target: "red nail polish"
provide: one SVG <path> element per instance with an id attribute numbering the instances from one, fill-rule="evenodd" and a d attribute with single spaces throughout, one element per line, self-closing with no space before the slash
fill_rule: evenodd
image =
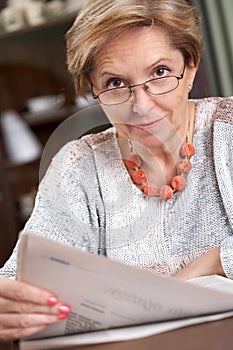
<path id="1" fill-rule="evenodd" d="M 57 317 L 58 320 L 63 320 L 67 318 L 68 316 L 68 312 L 67 314 L 65 313 L 62 314 Z"/>
<path id="2" fill-rule="evenodd" d="M 48 305 L 52 305 L 51 306 L 58 304 L 59 300 L 54 296 L 50 296 L 47 300 Z"/>
<path id="3" fill-rule="evenodd" d="M 63 314 L 68 314 L 71 310 L 71 308 L 67 305 L 60 305 L 58 308 L 59 312 Z"/>

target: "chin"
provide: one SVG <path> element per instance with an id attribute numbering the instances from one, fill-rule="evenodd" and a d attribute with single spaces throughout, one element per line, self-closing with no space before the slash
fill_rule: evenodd
<path id="1" fill-rule="evenodd" d="M 161 147 L 164 143 L 164 139 L 163 141 L 164 135 L 161 135 L 162 137 L 155 135 L 150 131 L 141 129 L 137 127 L 122 124 L 122 125 L 118 124 L 116 125 L 115 125 L 117 130 L 118 136 L 123 138 L 132 140 L 146 147 L 150 148 L 154 148 Z"/>
<path id="2" fill-rule="evenodd" d="M 144 135 L 140 135 L 140 137 L 138 134 L 134 133 L 130 135 L 128 135 L 128 138 L 134 141 L 139 144 L 144 146 L 148 148 L 158 148 L 162 146 L 163 144 L 163 142 L 158 138 L 153 135 L 150 134 L 152 133 L 144 132 Z"/>
<path id="3" fill-rule="evenodd" d="M 143 143 L 141 144 L 156 145 L 161 145 L 161 140 L 158 134 L 157 136 L 156 133 L 151 130 L 146 130 L 136 127 L 132 126 L 131 125 L 129 134 L 131 137 L 131 139 Z"/>

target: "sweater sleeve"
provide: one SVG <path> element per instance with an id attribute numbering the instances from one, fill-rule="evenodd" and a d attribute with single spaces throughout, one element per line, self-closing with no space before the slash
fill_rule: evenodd
<path id="1" fill-rule="evenodd" d="M 98 181 L 95 169 L 95 163 L 92 150 L 83 139 L 71 142 L 62 148 L 54 158 L 45 176 L 39 186 L 34 208 L 31 216 L 26 224 L 22 233 L 27 231 L 53 239 L 72 246 L 81 248 L 84 247 L 95 254 L 98 250 L 99 234 L 101 224 L 103 221 L 103 214 L 101 198 L 99 194 L 98 185 Z M 10 258 L 0 270 L 1 275 L 12 277 L 16 275 L 18 242 Z"/>
<path id="2" fill-rule="evenodd" d="M 214 159 L 217 178 L 221 195 L 228 219 L 232 228 L 232 233 L 221 242 L 221 252 L 220 254 L 222 266 L 227 277 L 233 279 L 233 98 L 228 98 L 221 101 L 218 107 L 214 124 Z"/>

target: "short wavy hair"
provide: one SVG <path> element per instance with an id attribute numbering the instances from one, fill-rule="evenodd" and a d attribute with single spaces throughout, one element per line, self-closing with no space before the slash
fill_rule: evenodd
<path id="1" fill-rule="evenodd" d="M 68 69 L 73 76 L 75 88 L 78 95 L 84 96 L 89 89 L 90 83 L 89 76 L 94 67 L 94 58 L 105 45 L 111 40 L 130 28 L 144 26 L 154 26 L 162 28 L 169 36 L 171 45 L 181 52 L 187 64 L 191 63 L 198 66 L 204 48 L 200 26 L 200 16 L 196 8 L 190 4 L 187 0 L 88 0 L 79 13 L 73 25 L 66 35 L 67 51 L 67 61 Z"/>

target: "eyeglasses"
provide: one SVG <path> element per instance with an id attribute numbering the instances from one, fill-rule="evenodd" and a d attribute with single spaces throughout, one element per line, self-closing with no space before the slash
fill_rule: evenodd
<path id="1" fill-rule="evenodd" d="M 101 104 L 106 105 L 114 105 L 121 104 L 127 102 L 130 98 L 133 92 L 133 88 L 140 86 L 142 86 L 147 93 L 151 95 L 160 95 L 168 93 L 176 89 L 179 85 L 179 81 L 184 78 L 184 73 L 186 65 L 185 63 L 182 73 L 178 76 L 169 76 L 147 80 L 146 82 L 129 86 L 114 88 L 102 91 L 97 95 L 94 94 L 93 89 L 93 84 L 91 83 L 93 98 L 98 100 Z"/>

